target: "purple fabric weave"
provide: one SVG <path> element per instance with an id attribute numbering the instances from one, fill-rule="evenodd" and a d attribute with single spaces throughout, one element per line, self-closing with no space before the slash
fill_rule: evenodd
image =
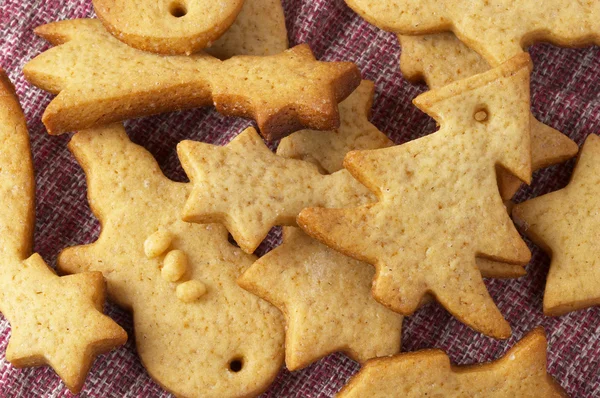
<path id="1" fill-rule="evenodd" d="M 50 137 L 41 123 L 41 116 L 52 96 L 26 83 L 22 73 L 23 64 L 50 46 L 32 33 L 33 29 L 42 24 L 58 20 L 93 16 L 91 0 L 0 0 L 0 66 L 5 69 L 14 83 L 26 114 L 31 136 L 37 184 L 37 216 L 35 249 L 52 265 L 62 247 L 94 241 L 100 229 L 87 204 L 84 174 L 67 149 L 68 135 Z M 549 339 L 549 371 L 572 397 L 600 397 L 600 309 L 596 308 L 575 312 L 558 318 L 542 316 L 542 296 L 550 259 L 537 248 L 532 245 L 533 258 L 526 277 L 509 281 L 493 280 L 487 282 L 492 296 L 513 327 L 513 336 L 507 341 L 496 341 L 474 332 L 454 319 L 437 304 L 428 305 L 406 320 L 403 335 L 403 351 L 435 347 L 445 350 L 456 364 L 464 364 L 496 359 L 535 326 L 544 325 Z M 352 12 L 342 0 L 283 0 L 291 44 L 309 43 L 319 59 L 354 61 L 360 68 L 364 78 L 375 81 L 377 91 L 373 109 L 372 122 L 399 144 L 435 131 L 435 123 L 411 104 L 411 100 L 426 87 L 412 85 L 404 80 L 398 68 L 399 46 L 394 36 L 370 25 Z M 600 134 L 600 48 L 562 49 L 549 45 L 537 45 L 530 49 L 535 65 L 532 80 L 532 111 L 539 120 L 563 132 L 581 144 L 588 134 Z M 176 157 L 175 144 L 183 139 L 192 139 L 224 145 L 251 122 L 244 120 L 224 117 L 209 109 L 197 109 L 126 122 L 130 137 L 153 153 L 168 176 L 178 180 L 185 179 Z M 95 363 L 80 397 L 165 397 L 170 396 L 151 380 L 137 358 L 134 342 L 130 340 L 125 346 L 99 358 Z M 283 370 L 264 397 L 332 397 L 360 367 L 342 354 L 333 354 L 303 370 L 293 373 Z M 50 368 L 16 370 L 3 358 L 10 333 L 8 322 L 2 318 L 0 322 L 0 397 L 67 397 L 72 396 Z M 519 201 L 561 188 L 567 183 L 573 167 L 573 161 L 536 173 L 532 187 L 523 189 L 516 197 Z M 107 304 L 106 311 L 133 336 L 131 316 L 113 305 Z M 277 229 L 259 249 L 263 253 L 279 243 Z"/>

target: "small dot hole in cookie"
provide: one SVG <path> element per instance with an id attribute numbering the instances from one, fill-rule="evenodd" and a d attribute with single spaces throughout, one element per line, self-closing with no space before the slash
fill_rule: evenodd
<path id="1" fill-rule="evenodd" d="M 172 2 L 169 8 L 169 11 L 171 15 L 177 18 L 181 18 L 187 14 L 187 9 L 184 4 L 183 4 L 179 2 Z"/>
<path id="2" fill-rule="evenodd" d="M 242 370 L 243 366 L 243 359 L 241 358 L 233 358 L 229 363 L 229 370 L 235 373 L 239 372 Z"/>
<path id="3" fill-rule="evenodd" d="M 481 107 L 477 108 L 474 114 L 474 119 L 478 122 L 482 123 L 487 121 L 489 117 L 489 113 L 486 107 Z"/>

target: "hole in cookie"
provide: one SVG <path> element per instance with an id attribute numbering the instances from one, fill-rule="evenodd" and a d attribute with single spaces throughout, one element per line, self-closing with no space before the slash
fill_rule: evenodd
<path id="1" fill-rule="evenodd" d="M 473 116 L 476 121 L 482 123 L 487 121 L 489 117 L 489 113 L 486 107 L 480 107 L 478 108 L 477 108 Z"/>
<path id="2" fill-rule="evenodd" d="M 241 371 L 243 367 L 243 359 L 241 358 L 235 358 L 230 361 L 229 366 L 230 371 L 234 372 L 236 373 Z"/>
<path id="3" fill-rule="evenodd" d="M 187 14 L 187 9 L 184 5 L 179 2 L 175 2 L 170 4 L 169 11 L 171 15 L 177 18 L 181 18 Z"/>

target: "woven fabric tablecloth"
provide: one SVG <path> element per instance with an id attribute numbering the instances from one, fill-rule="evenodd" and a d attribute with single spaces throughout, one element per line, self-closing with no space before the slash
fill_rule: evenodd
<path id="1" fill-rule="evenodd" d="M 52 96 L 26 83 L 22 73 L 23 65 L 50 45 L 33 34 L 33 29 L 42 24 L 58 20 L 94 16 L 91 0 L 0 0 L 0 64 L 14 83 L 26 114 L 31 136 L 37 187 L 35 249 L 52 265 L 63 247 L 95 241 L 100 227 L 88 208 L 84 174 L 66 147 L 70 135 L 50 137 L 41 122 L 41 116 Z M 490 280 L 486 282 L 493 297 L 513 328 L 513 336 L 507 341 L 496 341 L 476 333 L 453 318 L 437 304 L 427 305 L 404 322 L 403 351 L 435 347 L 445 350 L 456 364 L 464 364 L 496 359 L 535 326 L 544 325 L 549 341 L 549 371 L 573 397 L 598 397 L 600 393 L 600 311 L 596 308 L 579 311 L 557 318 L 543 317 L 542 297 L 550 259 L 532 244 L 533 257 L 526 276 L 517 280 Z M 371 26 L 351 11 L 342 0 L 284 0 L 290 44 L 309 43 L 319 59 L 352 61 L 358 64 L 364 78 L 377 83 L 372 122 L 399 144 L 435 131 L 435 123 L 411 104 L 413 98 L 425 90 L 424 86 L 413 86 L 402 78 L 398 64 L 400 49 L 395 36 Z M 530 49 L 535 66 L 532 78 L 532 106 L 534 115 L 541 121 L 563 132 L 580 144 L 588 134 L 600 134 L 600 48 L 562 49 L 548 45 L 536 45 Z M 223 117 L 211 109 L 206 108 L 151 117 L 125 123 L 131 138 L 151 151 L 169 177 L 180 181 L 186 179 L 176 157 L 175 146 L 181 139 L 192 139 L 223 145 L 252 122 L 241 119 Z M 165 397 L 170 396 L 151 380 L 138 360 L 132 338 L 125 346 L 99 358 L 95 363 L 80 397 Z M 342 354 L 333 354 L 303 370 L 291 373 L 283 369 L 264 397 L 332 397 L 360 367 Z M 3 357 L 10 334 L 9 323 L 2 318 L 0 322 L 0 397 L 67 397 L 71 395 L 50 368 L 16 370 Z M 561 188 L 568 182 L 574 161 L 535 173 L 532 187 L 523 189 L 516 197 L 520 201 Z M 106 311 L 133 336 L 131 316 L 110 303 Z M 259 248 L 259 255 L 279 244 L 281 235 L 275 230 Z"/>

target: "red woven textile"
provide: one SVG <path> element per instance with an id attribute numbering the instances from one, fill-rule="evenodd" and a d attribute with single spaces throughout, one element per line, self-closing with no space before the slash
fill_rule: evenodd
<path id="1" fill-rule="evenodd" d="M 14 83 L 26 114 L 31 135 L 37 186 L 37 217 L 35 249 L 52 265 L 63 247 L 95 241 L 100 227 L 88 208 L 84 174 L 67 149 L 68 135 L 50 137 L 41 123 L 41 116 L 52 96 L 26 83 L 22 73 L 23 64 L 50 46 L 32 33 L 33 29 L 42 24 L 58 20 L 93 16 L 91 0 L 1 0 L 0 5 L 0 64 Z M 542 296 L 550 259 L 533 245 L 533 258 L 526 277 L 510 281 L 492 280 L 487 282 L 492 296 L 514 329 L 509 341 L 496 341 L 474 332 L 453 318 L 436 304 L 428 305 L 406 320 L 403 335 L 403 351 L 435 347 L 445 350 L 456 364 L 465 364 L 491 360 L 499 357 L 527 332 L 537 325 L 545 326 L 549 341 L 549 371 L 572 397 L 595 397 L 600 395 L 600 310 L 596 308 L 575 312 L 559 318 L 542 316 Z M 403 79 L 398 67 L 400 50 L 394 35 L 373 27 L 352 12 L 342 0 L 283 0 L 291 44 L 309 43 L 319 59 L 354 61 L 360 68 L 364 78 L 375 81 L 377 92 L 373 108 L 372 122 L 399 144 L 435 131 L 435 123 L 411 104 L 411 100 L 426 88 L 409 84 Z M 535 66 L 532 78 L 532 106 L 534 115 L 541 121 L 563 132 L 581 144 L 588 134 L 600 134 L 600 48 L 562 49 L 548 45 L 537 45 L 530 49 Z M 175 153 L 175 146 L 181 139 L 191 139 L 224 145 L 251 122 L 240 119 L 223 117 L 211 109 L 197 109 L 126 122 L 131 139 L 152 151 L 167 175 L 177 180 L 185 179 Z M 91 369 L 81 397 L 165 397 L 170 396 L 149 378 L 137 357 L 134 343 L 131 338 L 125 346 L 99 358 Z M 342 354 L 333 354 L 304 370 L 293 373 L 282 371 L 265 397 L 332 397 L 360 367 Z M 3 358 L 10 333 L 8 322 L 2 318 L 0 322 L 0 397 L 67 397 L 71 395 L 50 368 L 16 370 Z M 519 201 L 561 188 L 567 183 L 573 167 L 572 161 L 535 173 L 532 187 L 524 189 L 516 196 Z M 109 303 L 106 311 L 133 336 L 131 316 Z M 259 249 L 262 254 L 279 243 L 279 235 L 275 231 Z"/>

